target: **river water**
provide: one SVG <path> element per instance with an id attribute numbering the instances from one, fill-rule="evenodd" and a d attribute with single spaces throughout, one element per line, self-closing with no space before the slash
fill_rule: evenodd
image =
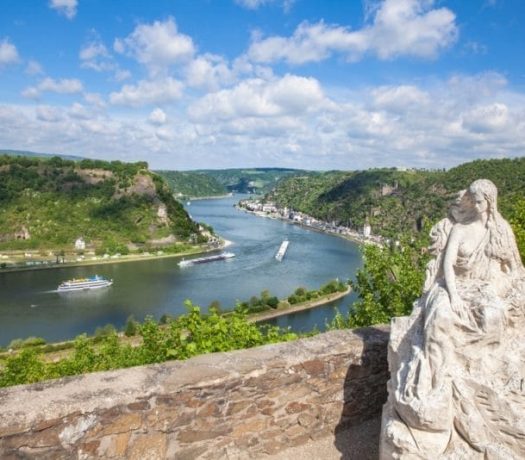
<path id="1" fill-rule="evenodd" d="M 276 220 L 257 217 L 238 210 L 233 206 L 242 196 L 236 196 L 218 200 L 193 201 L 187 209 L 195 220 L 212 225 L 216 232 L 233 243 L 227 250 L 235 253 L 236 258 L 182 268 L 178 266 L 179 257 L 124 263 L 7 273 L 0 273 L 0 346 L 6 346 L 12 339 L 33 336 L 42 337 L 49 341 L 69 339 L 85 332 L 92 334 L 96 328 L 108 324 L 121 328 L 131 314 L 139 321 L 149 314 L 159 319 L 164 314 L 178 315 L 185 312 L 184 299 L 190 299 L 205 310 L 213 300 L 218 300 L 225 310 L 233 307 L 237 301 L 246 300 L 266 289 L 281 298 L 289 295 L 300 285 L 314 290 L 335 277 L 345 281 L 352 277 L 361 265 L 361 257 L 358 247 L 353 243 L 338 237 L 320 233 Z M 331 305 L 271 320 L 274 325 L 289 326 L 296 331 L 308 331 L 315 327 L 323 329 L 326 321 L 333 317 L 335 306 L 345 313 L 353 298 L 351 294 Z M 55 290 L 63 280 L 90 276 L 98 274 L 114 280 L 113 287 L 93 291 L 59 294 Z M 274 256 L 284 238 L 291 242 L 282 262 L 275 261 Z"/>

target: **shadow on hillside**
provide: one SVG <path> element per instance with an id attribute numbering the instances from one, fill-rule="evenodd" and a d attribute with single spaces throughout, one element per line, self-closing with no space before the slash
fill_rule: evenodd
<path id="1" fill-rule="evenodd" d="M 365 345 L 361 363 L 350 365 L 345 378 L 344 391 L 344 404 L 340 419 L 335 431 L 335 446 L 341 454 L 341 460 L 377 460 L 379 456 L 379 448 L 382 406 L 387 400 L 386 382 L 389 376 L 386 351 L 389 334 L 387 330 L 370 327 L 355 330 L 354 333 L 362 337 Z"/>

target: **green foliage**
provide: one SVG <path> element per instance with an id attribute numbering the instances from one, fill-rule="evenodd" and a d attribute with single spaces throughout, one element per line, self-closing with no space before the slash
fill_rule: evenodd
<path id="1" fill-rule="evenodd" d="M 95 338 L 100 338 L 105 337 L 116 334 L 116 330 L 114 326 L 111 324 L 105 324 L 107 325 L 101 327 L 97 327 L 94 334 Z"/>
<path id="2" fill-rule="evenodd" d="M 233 169 L 211 170 L 201 170 L 191 172 L 194 174 L 202 174 L 212 179 L 217 182 L 229 192 L 246 193 L 265 193 L 271 190 L 284 178 L 298 175 L 309 174 L 305 171 L 283 168 L 252 168 L 248 169 Z"/>
<path id="3" fill-rule="evenodd" d="M 166 180 L 172 191 L 177 196 L 195 198 L 224 195 L 227 193 L 227 189 L 213 177 L 205 173 L 189 171 L 188 172 L 174 171 L 155 171 Z"/>
<path id="4" fill-rule="evenodd" d="M 132 315 L 127 318 L 127 319 L 124 330 L 124 335 L 128 337 L 130 337 L 135 336 L 138 332 L 138 325 L 136 320 L 134 319 L 133 315 Z"/>
<path id="5" fill-rule="evenodd" d="M 292 305 L 317 299 L 324 296 L 338 292 L 343 292 L 347 289 L 348 285 L 338 280 L 331 280 L 324 285 L 318 290 L 307 290 L 306 288 L 302 287 L 297 288 L 292 295 L 287 298 L 288 303 Z"/>
<path id="6" fill-rule="evenodd" d="M 265 197 L 265 201 L 272 201 L 281 207 L 287 207 L 329 222 L 334 221 L 360 230 L 365 222 L 369 222 L 374 233 L 391 238 L 398 238 L 399 234 L 409 233 L 414 234 L 422 230 L 426 222 L 435 222 L 446 215 L 448 205 L 458 191 L 465 188 L 475 179 L 484 178 L 492 180 L 498 188 L 500 197 L 499 204 L 504 217 L 510 217 L 515 201 L 525 196 L 525 158 L 514 159 L 480 160 L 468 163 L 449 170 L 430 171 L 422 170 L 399 171 L 391 168 L 371 169 L 366 171 L 346 172 L 334 171 L 290 177 L 279 182 L 274 191 Z"/>
<path id="7" fill-rule="evenodd" d="M 0 374 L 0 387 L 28 383 L 33 383 L 46 378 L 45 365 L 39 358 L 37 352 L 28 348 L 21 351 L 21 352 L 7 359 L 4 368 Z"/>
<path id="8" fill-rule="evenodd" d="M 523 262 L 525 263 L 525 198 L 520 198 L 515 201 L 510 213 L 510 222 L 512 227 L 515 234 L 516 240 L 521 256 Z"/>
<path id="9" fill-rule="evenodd" d="M 147 170 L 147 162 L 125 163 L 117 161 L 83 160 L 76 162 L 55 157 L 48 159 L 0 156 L 0 233 L 3 237 L 0 243 L 0 250 L 54 249 L 73 248 L 74 241 L 81 235 L 100 254 L 128 254 L 130 243 L 143 245 L 150 239 L 158 239 L 172 234 L 188 242 L 191 236 L 199 237 L 198 225 L 192 221 L 180 203 L 174 199 L 163 179 Z M 167 223 L 159 221 L 157 214 L 159 200 L 165 204 L 167 211 Z M 16 239 L 14 234 L 23 228 L 27 229 L 30 235 L 28 240 Z M 156 188 L 151 191 L 151 183 L 150 178 Z"/>
<path id="10" fill-rule="evenodd" d="M 414 301 L 420 296 L 425 274 L 425 266 L 428 258 L 421 253 L 421 243 L 410 243 L 404 240 L 399 247 L 384 248 L 373 245 L 364 246 L 364 267 L 357 272 L 356 280 L 351 283 L 353 289 L 357 294 L 359 298 L 353 305 L 348 320 L 348 327 L 358 327 L 388 323 L 392 317 L 410 314 Z M 341 318 L 336 318 L 335 322 L 340 322 Z"/>
<path id="11" fill-rule="evenodd" d="M 163 327 L 150 316 L 137 328 L 142 339 L 142 343 L 134 347 L 122 343 L 112 327 L 105 327 L 95 339 L 82 335 L 76 338 L 72 355 L 54 362 L 45 362 L 34 349 L 24 349 L 20 352 L 6 358 L 4 367 L 0 371 L 0 386 L 5 386 L 35 382 L 47 379 L 98 371 L 162 362 L 171 359 L 185 359 L 198 354 L 252 347 L 264 344 L 296 339 L 297 335 L 277 327 L 261 326 L 247 321 L 245 310 L 238 306 L 230 315 L 221 315 L 214 308 L 206 315 L 201 313 L 200 308 L 186 301 L 187 313 L 168 322 Z"/>
<path id="12" fill-rule="evenodd" d="M 25 339 L 13 339 L 9 344 L 7 348 L 15 350 L 23 348 L 26 348 L 38 346 L 46 344 L 46 340 L 40 337 L 29 337 Z"/>

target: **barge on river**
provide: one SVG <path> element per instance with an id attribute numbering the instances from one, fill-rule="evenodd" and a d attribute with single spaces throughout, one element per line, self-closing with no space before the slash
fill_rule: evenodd
<path id="1" fill-rule="evenodd" d="M 288 248 L 289 242 L 288 240 L 284 240 L 281 244 L 281 245 L 278 251 L 275 256 L 275 259 L 281 262 L 285 255 Z"/>
<path id="2" fill-rule="evenodd" d="M 187 260 L 183 260 L 178 263 L 179 266 L 182 267 L 190 266 L 195 264 L 199 264 L 211 262 L 221 260 L 229 259 L 235 257 L 235 254 L 230 252 L 222 252 L 222 253 L 215 255 L 199 258 Z"/>

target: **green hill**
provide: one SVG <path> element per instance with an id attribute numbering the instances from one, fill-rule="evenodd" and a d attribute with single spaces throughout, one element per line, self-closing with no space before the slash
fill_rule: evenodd
<path id="1" fill-rule="evenodd" d="M 164 178 L 176 196 L 192 198 L 203 197 L 218 196 L 227 194 L 228 190 L 212 176 L 208 174 L 199 172 L 189 171 L 188 172 L 159 170 L 155 172 Z"/>
<path id="2" fill-rule="evenodd" d="M 389 237 L 395 237 L 402 233 L 420 231 L 425 222 L 433 222 L 446 215 L 446 209 L 458 190 L 466 187 L 476 178 L 486 178 L 492 180 L 498 188 L 500 194 L 499 207 L 503 215 L 512 219 L 516 211 L 516 204 L 525 198 L 525 158 L 512 159 L 480 160 L 464 164 L 446 171 L 440 171 L 381 169 L 351 172 L 329 172 L 289 178 L 279 183 L 274 191 L 266 195 L 265 199 L 324 220 L 337 222 L 359 229 L 368 219 L 374 233 Z"/>
<path id="3" fill-rule="evenodd" d="M 195 198 L 224 195 L 231 192 L 238 193 L 247 193 L 262 194 L 271 191 L 282 179 L 299 175 L 310 174 L 309 172 L 299 170 L 282 168 L 241 168 L 239 169 L 231 169 L 179 171 L 160 170 L 156 172 L 166 179 L 174 194 L 186 198 Z"/>
<path id="4" fill-rule="evenodd" d="M 148 248 L 167 243 L 173 244 L 206 239 L 199 232 L 199 227 L 173 197 L 165 181 L 159 176 L 148 170 L 145 162 L 134 163 L 110 162 L 94 160 L 69 161 L 56 157 L 49 159 L 4 156 L 0 156 L 0 250 L 14 250 L 71 248 L 77 238 L 82 237 L 90 247 L 98 251 L 111 253 L 118 252 L 125 253 L 130 249 Z"/>
<path id="5" fill-rule="evenodd" d="M 195 171 L 195 173 L 204 174 L 214 179 L 224 187 L 228 192 L 243 193 L 255 193 L 259 194 L 266 193 L 273 189 L 281 179 L 292 176 L 306 173 L 303 171 L 284 168 L 243 168 L 239 169 L 205 170 Z"/>

